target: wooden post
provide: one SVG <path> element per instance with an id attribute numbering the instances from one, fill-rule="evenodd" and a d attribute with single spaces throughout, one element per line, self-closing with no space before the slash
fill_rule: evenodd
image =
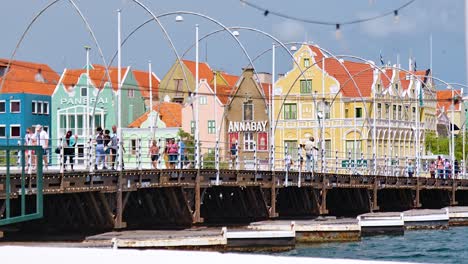
<path id="1" fill-rule="evenodd" d="M 457 183 L 455 179 L 451 180 L 453 181 L 452 186 L 451 198 L 450 205 L 453 206 L 458 205 L 458 202 L 456 201 L 456 197 Z"/>
<path id="2" fill-rule="evenodd" d="M 419 177 L 415 180 L 417 180 L 416 191 L 416 195 L 414 205 L 415 208 L 419 208 L 421 207 L 420 200 L 420 182 Z"/>
<path id="3" fill-rule="evenodd" d="M 320 215 L 328 214 L 326 199 L 327 199 L 327 191 L 328 179 L 325 174 L 322 174 L 322 183 L 321 198 L 320 211 Z"/>
<path id="4" fill-rule="evenodd" d="M 201 210 L 201 199 L 200 180 L 200 176 L 201 176 L 200 172 L 200 168 L 198 168 L 197 171 L 197 173 L 195 185 L 195 204 L 193 220 L 194 223 L 200 223 L 202 222 L 200 210 Z"/>
<path id="5" fill-rule="evenodd" d="M 271 188 L 271 203 L 270 218 L 274 218 L 278 216 L 276 212 L 276 178 L 275 171 L 273 170 L 270 172 L 272 173 Z"/>
<path id="6" fill-rule="evenodd" d="M 376 211 L 380 209 L 378 205 L 378 180 L 377 176 L 374 176 L 373 196 L 372 208 L 371 209 L 372 211 Z"/>

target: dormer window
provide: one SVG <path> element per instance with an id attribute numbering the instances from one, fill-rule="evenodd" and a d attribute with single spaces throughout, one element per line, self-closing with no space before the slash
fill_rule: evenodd
<path id="1" fill-rule="evenodd" d="M 5 66 L 0 66 L 0 77 L 3 77 L 6 73 L 7 67 Z"/>
<path id="2" fill-rule="evenodd" d="M 398 92 L 399 86 L 397 82 L 395 85 L 395 90 L 397 90 Z"/>
<path id="3" fill-rule="evenodd" d="M 304 61 L 304 67 L 310 67 L 310 59 L 309 58 L 305 58 Z"/>
<path id="4" fill-rule="evenodd" d="M 82 97 L 86 97 L 87 95 L 87 87 L 81 87 L 80 90 L 80 94 Z"/>

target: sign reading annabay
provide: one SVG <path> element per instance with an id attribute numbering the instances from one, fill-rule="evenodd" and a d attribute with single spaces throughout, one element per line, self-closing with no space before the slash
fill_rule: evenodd
<path id="1" fill-rule="evenodd" d="M 83 98 L 61 98 L 60 100 L 60 104 L 81 105 L 82 105 L 86 104 L 87 98 L 85 97 L 81 97 Z M 101 98 L 103 97 L 98 98 L 98 103 L 107 104 L 108 102 L 108 98 Z M 96 102 L 96 98 L 94 97 L 95 98 L 90 98 L 90 103 L 94 103 Z"/>
<path id="2" fill-rule="evenodd" d="M 229 133 L 234 132 L 266 132 L 266 129 L 267 121 L 248 121 L 236 122 L 230 121 L 228 131 Z"/>

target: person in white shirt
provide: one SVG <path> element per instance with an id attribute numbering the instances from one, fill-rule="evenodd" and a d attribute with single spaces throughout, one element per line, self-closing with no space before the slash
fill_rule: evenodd
<path id="1" fill-rule="evenodd" d="M 43 161 L 45 169 L 49 168 L 48 167 L 48 151 L 49 137 L 47 132 L 43 130 L 42 126 L 41 125 L 37 125 L 36 128 L 36 132 L 34 136 L 36 137 L 37 145 L 42 147 L 43 151 Z"/>
<path id="2" fill-rule="evenodd" d="M 24 146 L 30 146 L 32 145 L 32 141 L 33 135 L 28 127 L 26 130 L 26 133 L 24 139 Z M 27 169 L 28 171 L 32 163 L 32 153 L 30 150 L 26 150 L 25 153 L 25 158 L 27 158 Z"/>
<path id="3" fill-rule="evenodd" d="M 313 165 L 313 150 L 318 150 L 318 149 L 314 144 L 314 138 L 312 137 L 310 137 L 308 141 L 305 144 L 306 160 L 306 171 L 311 171 L 311 162 Z"/>

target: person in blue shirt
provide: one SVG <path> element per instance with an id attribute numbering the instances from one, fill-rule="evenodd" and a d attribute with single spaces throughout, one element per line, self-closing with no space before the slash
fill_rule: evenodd
<path id="1" fill-rule="evenodd" d="M 184 165 L 186 160 L 185 151 L 185 144 L 182 139 L 177 139 L 178 143 L 178 149 L 179 153 L 178 153 L 180 160 L 180 169 L 182 169 Z"/>
<path id="2" fill-rule="evenodd" d="M 78 136 L 76 135 L 73 136 L 72 130 L 68 130 L 66 134 L 64 142 L 64 155 L 63 159 L 64 169 L 66 172 L 66 164 L 67 158 L 69 159 L 69 163 L 72 171 L 74 170 L 74 166 L 75 148 L 77 142 Z"/>

